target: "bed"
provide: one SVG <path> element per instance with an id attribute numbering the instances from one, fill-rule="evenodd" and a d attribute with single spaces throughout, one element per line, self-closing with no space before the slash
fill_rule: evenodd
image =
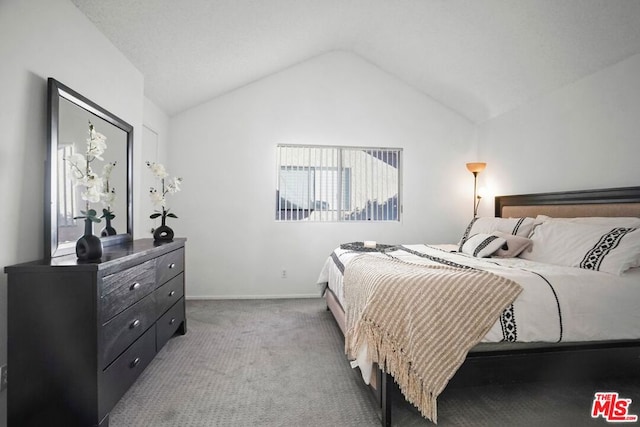
<path id="1" fill-rule="evenodd" d="M 506 381 L 544 380 L 562 375 L 575 378 L 638 374 L 640 360 L 640 187 L 622 188 L 495 197 L 495 218 L 474 218 L 455 245 L 392 244 L 369 247 L 361 242 L 345 243 L 334 251 L 324 264 L 318 282 L 326 285 L 325 296 L 327 305 L 345 336 L 345 351 L 380 398 L 382 425 L 391 425 L 390 391 L 394 381 L 400 384 L 401 392 L 429 419 L 437 421 L 436 400 L 443 387 Z M 436 301 L 433 296 L 424 297 L 424 305 L 408 308 L 423 287 L 439 287 L 441 282 L 452 281 L 451 288 L 477 281 L 476 288 L 462 292 L 472 294 L 500 282 L 493 294 L 481 298 L 495 302 L 490 311 L 446 310 L 452 321 L 445 322 L 443 335 L 451 336 L 451 324 L 462 325 L 463 333 L 447 355 L 454 359 L 436 386 L 426 380 L 433 370 L 429 354 L 441 355 L 432 348 L 413 347 L 417 341 L 431 341 L 438 321 L 422 314 L 440 311 L 455 290 Z M 410 338 L 395 343 L 393 328 L 397 322 Z M 454 305 L 472 304 L 479 298 L 475 296 Z M 469 317 L 487 318 L 482 322 L 467 322 Z M 438 349 L 451 345 L 448 340 L 446 345 L 432 344 Z M 464 336 L 466 330 L 473 330 L 473 337 Z M 604 235 L 594 246 L 593 237 Z M 456 278 L 441 279 L 443 273 Z M 521 251 L 513 257 L 514 249 Z M 462 348 L 454 347 L 463 341 Z"/>

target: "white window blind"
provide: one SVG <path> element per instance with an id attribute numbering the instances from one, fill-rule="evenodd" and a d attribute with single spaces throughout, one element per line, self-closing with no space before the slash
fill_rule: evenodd
<path id="1" fill-rule="evenodd" d="M 277 145 L 277 157 L 276 221 L 399 221 L 401 209 L 400 198 L 400 169 L 402 149 L 395 148 L 346 147 L 294 145 Z"/>

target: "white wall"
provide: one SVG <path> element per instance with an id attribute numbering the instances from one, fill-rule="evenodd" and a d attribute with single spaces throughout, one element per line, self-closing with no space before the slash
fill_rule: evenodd
<path id="1" fill-rule="evenodd" d="M 525 193 L 633 186 L 640 185 L 640 77 L 640 55 L 636 55 L 580 80 L 479 126 L 478 136 L 480 157 L 489 164 L 483 175 L 484 182 L 497 194 Z M 489 214 L 486 208 L 492 203 L 486 203 L 482 214 Z"/>
<path id="2" fill-rule="evenodd" d="M 46 142 L 47 77 L 53 77 L 122 118 L 135 127 L 135 144 L 139 145 L 139 141 L 143 110 L 143 77 L 117 49 L 68 0 L 1 0 L 0 5 L 0 80 L 3 84 L 0 111 L 0 191 L 2 227 L 2 243 L 0 247 L 0 267 L 43 258 L 44 185 Z M 0 280 L 0 364 L 6 363 L 7 316 L 6 297 L 6 276 L 2 273 Z M 0 425 L 6 424 L 6 391 L 0 395 Z M 141 170 L 136 169 L 136 177 Z"/>
<path id="3" fill-rule="evenodd" d="M 250 297 L 319 295 L 315 282 L 324 261 L 334 247 L 343 242 L 370 240 L 387 243 L 449 242 L 458 238 L 471 215 L 472 177 L 463 164 L 475 159 L 474 126 L 466 120 L 355 55 L 342 52 L 333 52 L 312 59 L 173 117 L 170 121 L 169 173 L 184 177 L 183 191 L 169 198 L 169 204 L 180 218 L 169 222 L 179 236 L 187 236 L 187 296 L 192 297 Z M 275 146 L 279 143 L 404 147 L 404 213 L 402 223 L 276 223 L 275 218 Z M 289 273 L 285 280 L 280 277 L 283 268 Z"/>

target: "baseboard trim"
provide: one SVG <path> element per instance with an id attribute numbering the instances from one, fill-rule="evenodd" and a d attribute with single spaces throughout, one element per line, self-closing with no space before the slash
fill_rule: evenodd
<path id="1" fill-rule="evenodd" d="M 185 296 L 185 300 L 191 300 L 195 301 L 200 300 L 216 300 L 239 299 L 279 299 L 318 298 L 322 298 L 317 292 L 312 294 L 294 294 L 250 295 L 213 295 Z"/>

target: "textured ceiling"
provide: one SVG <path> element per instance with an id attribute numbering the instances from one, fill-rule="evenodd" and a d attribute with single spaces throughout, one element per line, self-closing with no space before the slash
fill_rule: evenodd
<path id="1" fill-rule="evenodd" d="M 506 112 L 531 99 L 570 83 L 640 52 L 640 1 L 633 0 L 185 0 L 71 0 L 114 43 L 145 76 L 145 95 L 171 115 L 328 51 L 343 50 L 356 54 L 475 122 L 481 122 Z"/>

